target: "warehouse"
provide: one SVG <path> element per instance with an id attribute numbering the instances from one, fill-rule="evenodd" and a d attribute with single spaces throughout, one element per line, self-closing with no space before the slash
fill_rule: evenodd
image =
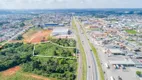
<path id="1" fill-rule="evenodd" d="M 70 33 L 69 29 L 68 28 L 64 28 L 60 27 L 61 28 L 54 28 L 52 34 L 52 36 L 65 35 L 69 35 Z"/>
<path id="2" fill-rule="evenodd" d="M 124 55 L 126 54 L 119 49 L 108 49 L 108 51 L 106 51 L 110 54 L 117 55 Z"/>
<path id="3" fill-rule="evenodd" d="M 130 59 L 128 60 L 120 60 L 114 61 L 116 60 L 110 60 L 109 63 L 113 65 L 119 65 L 130 66 L 134 67 L 135 65 L 135 63 Z"/>
<path id="4" fill-rule="evenodd" d="M 120 60 L 114 61 L 116 60 L 111 60 L 108 62 L 112 65 L 121 65 L 129 67 L 133 67 L 142 68 L 142 59 L 130 59 L 126 60 Z"/>

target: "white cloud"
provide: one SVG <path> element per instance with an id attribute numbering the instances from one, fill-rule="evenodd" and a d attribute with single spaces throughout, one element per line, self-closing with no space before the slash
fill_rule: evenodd
<path id="1" fill-rule="evenodd" d="M 142 4 L 141 6 L 142 0 L 0 0 L 0 9 L 42 9 L 57 8 L 116 8 L 116 7 L 120 8 L 124 7 L 125 8 L 137 8 L 135 7 L 140 8 L 142 8 Z"/>

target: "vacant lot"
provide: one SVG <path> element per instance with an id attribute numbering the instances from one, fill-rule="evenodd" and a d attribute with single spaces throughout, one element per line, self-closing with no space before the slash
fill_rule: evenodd
<path id="1" fill-rule="evenodd" d="M 35 54 L 36 55 L 49 56 L 53 56 L 68 57 L 73 57 L 73 56 L 76 52 L 75 46 L 76 44 L 75 40 L 69 39 L 54 39 L 50 40 L 52 42 L 49 42 L 40 44 L 36 44 L 35 47 L 35 52 L 34 50 Z M 72 48 L 65 48 L 67 47 L 74 47 Z"/>
<path id="2" fill-rule="evenodd" d="M 2 72 L 2 75 L 5 76 L 9 76 L 13 75 L 18 71 L 20 70 L 20 67 L 18 66 L 11 68 Z"/>
<path id="3" fill-rule="evenodd" d="M 39 44 L 35 46 L 35 55 L 39 55 L 48 56 L 54 56 L 67 57 L 73 57 L 74 53 L 75 53 L 75 49 L 71 49 L 70 47 L 70 49 L 64 48 L 54 45 L 50 43 L 41 43 L 43 44 Z"/>
<path id="4" fill-rule="evenodd" d="M 23 35 L 24 39 L 24 42 L 31 43 L 38 43 L 42 41 L 46 41 L 48 38 L 48 37 L 52 31 L 53 30 L 42 30 L 32 29 L 30 30 L 26 33 Z"/>
<path id="5" fill-rule="evenodd" d="M 24 40 L 26 42 L 28 42 L 29 41 L 33 34 L 37 33 L 40 29 L 35 28 L 31 28 L 31 29 L 27 31 L 27 32 L 23 34 Z"/>
<path id="6" fill-rule="evenodd" d="M 0 80 L 2 79 L 3 80 L 50 80 L 45 78 L 47 77 L 50 78 L 55 78 L 53 79 L 49 79 L 52 80 L 56 80 L 54 79 L 63 80 L 75 80 L 76 77 L 77 61 L 76 59 L 72 60 L 68 59 L 47 58 L 38 57 L 32 56 L 34 46 L 33 44 L 17 43 L 11 43 L 4 45 L 0 50 L 0 71 L 4 71 L 2 72 L 0 72 Z M 61 49 L 58 45 L 58 47 L 50 43 L 46 44 L 40 44 L 40 43 L 36 45 L 37 49 L 36 54 L 43 54 L 49 51 L 49 53 L 52 53 L 54 57 L 55 56 L 61 56 L 59 55 L 66 57 L 72 57 L 72 53 L 74 53 L 74 50 L 70 49 L 65 49 L 61 47 Z M 75 44 L 74 39 L 72 43 L 72 40 L 64 40 L 58 39 L 60 40 L 53 40 L 53 42 L 58 42 L 57 44 L 64 46 L 74 46 Z M 37 76 L 40 75 L 44 76 L 45 77 Z M 16 65 L 20 65 L 22 67 L 17 67 L 19 66 Z M 17 66 L 15 67 L 13 66 Z M 25 73 L 26 71 L 26 75 Z M 47 49 L 49 50 L 46 50 Z M 11 68 L 12 67 L 14 68 Z M 22 70 L 19 70 L 20 69 Z M 33 74 L 30 74 L 31 73 Z M 36 74 L 38 75 L 35 75 Z"/>
<path id="7" fill-rule="evenodd" d="M 135 34 L 138 33 L 134 30 L 127 30 L 125 31 L 129 34 Z"/>
<path id="8" fill-rule="evenodd" d="M 35 74 L 27 73 L 21 71 L 21 67 L 20 66 L 16 66 L 14 67 L 4 71 L 0 72 L 0 79 L 7 80 L 51 80 L 53 79 L 49 79 L 45 77 L 41 76 Z M 53 80 L 55 80 L 54 78 Z"/>
<path id="9" fill-rule="evenodd" d="M 51 30 L 41 30 L 43 31 L 39 31 L 39 32 L 34 34 L 31 39 L 30 42 L 31 43 L 38 43 L 42 41 L 47 41 L 48 37 L 49 37 L 51 32 L 53 31 Z"/>

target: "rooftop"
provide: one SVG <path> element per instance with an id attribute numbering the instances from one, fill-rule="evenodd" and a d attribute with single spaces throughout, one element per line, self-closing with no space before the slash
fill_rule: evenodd
<path id="1" fill-rule="evenodd" d="M 111 60 L 109 61 L 111 65 L 112 64 L 125 64 L 123 65 L 134 64 L 132 65 L 136 64 L 130 59 L 126 60 L 117 61 Z"/>
<path id="2" fill-rule="evenodd" d="M 111 53 L 124 53 L 119 49 L 109 49 Z"/>
<path id="3" fill-rule="evenodd" d="M 68 28 L 64 28 L 60 27 L 61 28 L 55 28 L 53 29 L 53 33 L 56 32 L 68 32 L 69 29 Z"/>

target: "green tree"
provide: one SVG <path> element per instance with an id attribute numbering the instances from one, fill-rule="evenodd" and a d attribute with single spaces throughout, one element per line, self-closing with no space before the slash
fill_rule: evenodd
<path id="1" fill-rule="evenodd" d="M 141 73 L 141 71 L 136 71 L 136 74 L 139 76 L 141 76 L 142 71 Z"/>
<path id="2" fill-rule="evenodd" d="M 20 26 L 21 27 L 25 26 L 25 23 L 21 23 Z"/>
<path id="3" fill-rule="evenodd" d="M 24 38 L 22 37 L 24 36 L 20 35 L 15 39 L 18 40 L 22 40 Z"/>

